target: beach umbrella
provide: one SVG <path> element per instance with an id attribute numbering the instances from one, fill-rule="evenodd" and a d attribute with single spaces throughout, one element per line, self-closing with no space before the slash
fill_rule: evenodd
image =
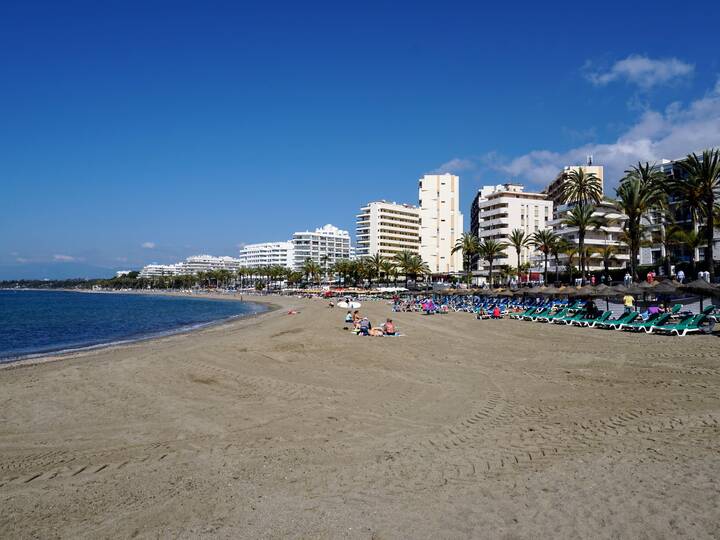
<path id="1" fill-rule="evenodd" d="M 688 292 L 699 295 L 700 299 L 700 308 L 702 311 L 704 297 L 709 296 L 720 296 L 720 289 L 713 286 L 704 280 L 701 279 L 697 279 L 687 284 L 679 285 L 679 289 Z"/>
<path id="2" fill-rule="evenodd" d="M 495 294 L 498 296 L 503 297 L 512 297 L 516 294 L 512 291 L 513 290 L 507 289 L 501 291 Z"/>
<path id="3" fill-rule="evenodd" d="M 658 284 L 653 288 L 653 292 L 656 294 L 666 295 L 670 295 L 678 292 L 678 284 L 672 281 L 668 280 L 664 280 Z"/>
<path id="4" fill-rule="evenodd" d="M 549 287 L 547 287 L 543 285 L 543 286 L 538 287 L 529 289 L 528 294 L 535 296 L 542 296 L 547 294 L 547 291 Z"/>
<path id="5" fill-rule="evenodd" d="M 591 295 L 595 297 L 603 297 L 606 302 L 606 311 L 610 310 L 609 309 L 609 302 L 608 297 L 612 292 L 612 288 L 604 284 L 601 284 L 593 288 L 594 290 Z"/>

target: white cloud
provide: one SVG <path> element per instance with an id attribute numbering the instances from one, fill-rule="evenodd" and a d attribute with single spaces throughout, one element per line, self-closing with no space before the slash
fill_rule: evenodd
<path id="1" fill-rule="evenodd" d="M 652 59 L 646 56 L 638 55 L 631 55 L 626 58 L 615 62 L 608 71 L 590 71 L 590 63 L 586 64 L 586 78 L 595 85 L 603 86 L 615 81 L 624 80 L 645 89 L 661 84 L 666 84 L 676 79 L 692 75 L 694 71 L 694 65 L 686 63 L 676 58 L 658 59 Z"/>
<path id="2" fill-rule="evenodd" d="M 71 262 L 76 260 L 75 257 L 70 256 L 68 255 L 56 254 L 53 256 L 53 260 L 59 262 Z"/>
<path id="3" fill-rule="evenodd" d="M 534 188 L 543 189 L 565 165 L 585 164 L 588 155 L 592 155 L 594 164 L 603 165 L 606 190 L 607 194 L 613 194 L 612 190 L 628 167 L 639 161 L 658 162 L 663 159 L 679 159 L 690 153 L 720 146 L 720 82 L 714 89 L 701 98 L 691 102 L 686 106 L 680 103 L 672 103 L 661 111 L 647 110 L 643 112 L 634 125 L 625 130 L 615 141 L 607 143 L 589 143 L 563 151 L 541 149 L 510 159 L 489 152 L 477 165 L 489 168 L 515 179 L 528 183 Z"/>
<path id="4" fill-rule="evenodd" d="M 154 249 L 156 246 L 157 245 L 153 242 L 145 242 L 141 244 L 141 247 L 147 249 Z"/>
<path id="5" fill-rule="evenodd" d="M 21 257 L 17 257 L 16 260 L 17 262 L 22 264 L 30 262 L 28 259 Z"/>
<path id="6" fill-rule="evenodd" d="M 463 171 L 470 170 L 475 168 L 475 163 L 470 159 L 457 158 L 453 158 L 439 166 L 439 167 L 432 172 L 439 173 L 457 173 Z"/>

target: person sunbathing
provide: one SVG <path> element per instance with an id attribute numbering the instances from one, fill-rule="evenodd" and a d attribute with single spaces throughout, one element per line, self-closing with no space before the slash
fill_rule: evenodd
<path id="1" fill-rule="evenodd" d="M 385 335 L 389 335 L 392 336 L 396 335 L 396 329 L 392 319 L 388 318 L 384 324 L 382 326 L 382 330 Z"/>

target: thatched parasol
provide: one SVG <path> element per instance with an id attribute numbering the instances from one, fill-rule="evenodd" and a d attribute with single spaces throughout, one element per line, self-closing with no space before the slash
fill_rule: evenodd
<path id="1" fill-rule="evenodd" d="M 669 295 L 677 293 L 679 284 L 675 282 L 668 280 L 664 280 L 657 284 L 652 290 L 653 294 L 665 295 Z"/>
<path id="2" fill-rule="evenodd" d="M 709 296 L 720 297 L 720 288 L 713 286 L 704 280 L 700 279 L 697 279 L 687 284 L 681 285 L 680 284 L 679 289 L 685 291 L 698 295 L 700 298 L 700 309 L 703 310 L 703 302 L 704 298 Z"/>

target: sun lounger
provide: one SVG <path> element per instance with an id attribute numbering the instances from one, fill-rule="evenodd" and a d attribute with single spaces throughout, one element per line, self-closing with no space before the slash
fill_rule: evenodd
<path id="1" fill-rule="evenodd" d="M 714 312 L 714 306 L 707 306 L 701 313 L 686 318 L 675 324 L 671 324 L 655 325 L 654 330 L 661 333 L 672 334 L 679 336 L 684 336 L 691 332 L 712 331 L 714 324 L 705 325 L 709 318 L 710 313 Z"/>
<path id="2" fill-rule="evenodd" d="M 536 311 L 537 307 L 533 306 L 533 307 L 527 309 L 523 312 L 515 313 L 508 315 L 512 319 L 516 319 L 520 320 L 526 316 L 530 316 L 532 313 Z"/>
<path id="3" fill-rule="evenodd" d="M 596 324 L 601 323 L 608 319 L 612 315 L 612 311 L 605 311 L 597 317 L 591 318 L 584 317 L 580 319 L 575 319 L 570 322 L 571 325 L 583 326 L 588 327 L 594 327 Z"/>
<path id="4" fill-rule="evenodd" d="M 660 326 L 666 323 L 670 319 L 671 315 L 670 313 L 661 313 L 656 317 L 643 321 L 634 321 L 623 325 L 621 330 L 644 331 L 647 333 L 652 333 L 652 326 Z"/>
<path id="5" fill-rule="evenodd" d="M 556 324 L 565 324 L 567 325 L 572 324 L 573 321 L 581 319 L 587 315 L 587 312 L 583 309 L 579 309 L 572 314 L 569 314 L 563 317 L 559 317 L 549 321 Z"/>

